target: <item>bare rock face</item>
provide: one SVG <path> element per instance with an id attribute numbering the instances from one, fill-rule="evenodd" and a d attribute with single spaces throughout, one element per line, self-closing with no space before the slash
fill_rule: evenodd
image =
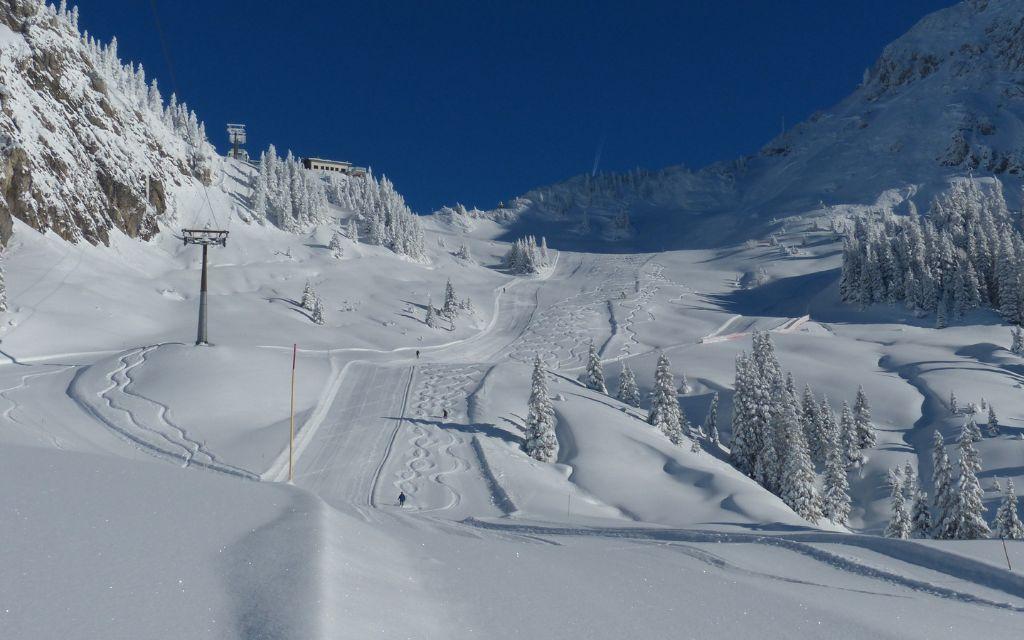
<path id="1" fill-rule="evenodd" d="M 10 238 L 14 217 L 41 231 L 53 231 L 69 241 L 108 242 L 111 230 L 117 229 L 132 237 L 147 239 L 156 233 L 159 220 L 169 209 L 168 189 L 198 180 L 208 182 L 213 152 L 195 115 L 173 100 L 166 107 L 155 85 L 147 85 L 142 68 L 120 63 L 114 43 L 105 47 L 78 33 L 77 12 L 48 7 L 37 0 L 0 0 L 0 239 L 3 244 Z"/>

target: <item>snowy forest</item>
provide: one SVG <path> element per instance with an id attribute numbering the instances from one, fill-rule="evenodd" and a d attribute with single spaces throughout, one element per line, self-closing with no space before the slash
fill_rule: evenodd
<path id="1" fill-rule="evenodd" d="M 265 220 L 286 231 L 301 232 L 314 225 L 326 223 L 328 219 L 328 203 L 355 214 L 357 223 L 350 231 L 365 243 L 387 247 L 396 253 L 420 260 L 425 257 L 423 230 L 418 218 L 387 178 L 376 179 L 370 172 L 359 176 L 325 175 L 305 169 L 302 164 L 290 151 L 282 158 L 273 144 L 261 155 L 252 183 L 252 210 L 257 219 Z"/>
<path id="2" fill-rule="evenodd" d="M 871 304 L 904 302 L 908 308 L 919 314 L 936 313 L 936 324 L 941 328 L 951 319 L 961 319 L 965 313 L 980 307 L 994 308 L 1008 323 L 1021 324 L 1024 318 L 1024 237 L 1014 223 L 998 178 L 986 183 L 971 179 L 955 181 L 947 192 L 935 198 L 926 216 L 917 215 L 912 203 L 910 216 L 898 216 L 890 212 L 883 212 L 873 217 L 857 217 L 844 245 L 840 293 L 844 301 L 865 307 Z"/>

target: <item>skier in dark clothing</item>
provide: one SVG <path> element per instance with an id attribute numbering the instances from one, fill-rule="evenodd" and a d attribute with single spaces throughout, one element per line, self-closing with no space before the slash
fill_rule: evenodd
<path id="1" fill-rule="evenodd" d="M 401 491 L 398 497 L 398 501 L 400 506 L 403 507 L 406 500 L 406 495 L 402 492 Z"/>
<path id="2" fill-rule="evenodd" d="M 420 355 L 420 350 L 417 349 L 416 352 L 416 358 L 419 359 Z"/>
<path id="3" fill-rule="evenodd" d="M 447 409 L 443 409 L 443 418 L 446 419 L 448 418 L 448 411 Z"/>

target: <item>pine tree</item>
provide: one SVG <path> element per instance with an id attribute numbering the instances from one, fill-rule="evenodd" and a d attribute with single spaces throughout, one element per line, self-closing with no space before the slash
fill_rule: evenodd
<path id="1" fill-rule="evenodd" d="M 619 379 L 619 386 L 617 396 L 619 400 L 634 407 L 640 407 L 640 393 L 633 372 L 625 362 L 622 369 Z"/>
<path id="2" fill-rule="evenodd" d="M 876 446 L 876 438 L 875 429 L 871 421 L 871 412 L 869 403 L 863 388 L 863 386 L 859 386 L 853 410 L 856 430 L 856 436 L 859 449 L 868 449 Z"/>
<path id="3" fill-rule="evenodd" d="M 431 328 L 438 328 L 439 324 L 436 311 L 435 310 L 430 299 L 428 299 L 428 303 L 426 307 L 425 324 Z"/>
<path id="4" fill-rule="evenodd" d="M 998 419 L 993 406 L 990 404 L 988 408 L 987 425 L 987 430 L 990 437 L 995 437 L 999 435 L 998 423 Z"/>
<path id="5" fill-rule="evenodd" d="M 679 394 L 684 395 L 688 394 L 692 392 L 692 388 L 689 383 L 685 372 L 681 372 L 681 381 L 679 387 Z"/>
<path id="6" fill-rule="evenodd" d="M 544 462 L 556 462 L 558 453 L 558 444 L 555 432 L 556 420 L 549 396 L 543 363 L 538 356 L 535 357 L 528 410 L 524 448 L 527 454 L 537 460 Z"/>
<path id="7" fill-rule="evenodd" d="M 359 235 L 357 222 L 354 216 L 349 219 L 347 225 L 347 233 L 349 238 L 353 243 L 358 244 L 359 240 Z"/>
<path id="8" fill-rule="evenodd" d="M 785 403 L 777 426 L 788 446 L 784 449 L 780 479 L 779 496 L 789 507 L 801 517 L 811 523 L 815 523 L 822 517 L 820 500 L 815 485 L 815 474 L 802 426 L 795 409 L 795 403 Z"/>
<path id="9" fill-rule="evenodd" d="M 930 512 L 927 494 L 920 490 L 914 494 L 911 515 L 911 537 L 918 538 L 928 538 L 931 534 L 933 523 Z"/>
<path id="10" fill-rule="evenodd" d="M 804 387 L 802 403 L 802 418 L 805 436 L 808 443 L 812 459 L 816 465 L 824 466 L 826 457 L 826 444 L 820 431 L 821 422 L 818 405 L 809 384 Z"/>
<path id="11" fill-rule="evenodd" d="M 718 413 L 719 395 L 717 391 L 712 395 L 712 400 L 704 424 L 704 429 L 708 435 L 712 444 L 717 447 L 720 447 L 721 443 L 717 424 L 718 420 Z"/>
<path id="12" fill-rule="evenodd" d="M 966 426 L 962 431 L 959 444 L 960 450 L 959 468 L 960 472 L 957 489 L 954 513 L 955 527 L 954 538 L 959 539 L 977 539 L 986 537 L 991 533 L 984 517 L 983 493 L 976 475 L 981 468 L 980 457 L 974 447 L 974 441 Z"/>
<path id="13" fill-rule="evenodd" d="M 459 303 L 450 280 L 449 278 L 446 283 L 445 293 L 443 305 L 440 311 L 440 315 L 449 320 L 454 319 L 458 313 Z"/>
<path id="14" fill-rule="evenodd" d="M 681 444 L 682 438 L 681 411 L 677 400 L 673 376 L 670 367 L 670 363 L 666 355 L 661 354 L 656 367 L 655 380 L 652 402 L 648 417 L 649 424 L 658 427 L 674 444 Z"/>
<path id="15" fill-rule="evenodd" d="M 949 408 L 951 413 L 955 415 L 959 412 L 958 400 L 954 391 L 950 391 Z"/>
<path id="16" fill-rule="evenodd" d="M 308 311 L 312 311 L 316 294 L 309 280 L 307 280 L 305 284 L 301 299 L 300 306 Z"/>
<path id="17" fill-rule="evenodd" d="M 588 388 L 604 394 L 608 393 L 606 387 L 602 364 L 593 340 L 590 341 L 589 348 L 588 360 L 585 377 L 585 383 Z"/>
<path id="18" fill-rule="evenodd" d="M 319 296 L 314 296 L 312 304 L 311 319 L 316 325 L 323 325 L 325 322 L 324 311 L 322 302 Z"/>
<path id="19" fill-rule="evenodd" d="M 833 434 L 827 449 L 823 493 L 823 515 L 835 524 L 844 525 L 848 524 L 851 507 L 851 499 L 849 493 L 849 485 L 845 465 L 845 461 L 838 440 L 838 434 Z"/>
<path id="20" fill-rule="evenodd" d="M 982 434 L 972 414 L 970 415 L 964 425 L 964 432 L 971 438 L 972 442 L 980 442 L 982 439 Z"/>
<path id="21" fill-rule="evenodd" d="M 934 513 L 935 524 L 934 537 L 940 539 L 950 539 L 955 537 L 957 523 L 955 514 L 957 497 L 953 486 L 952 469 L 941 434 L 936 429 L 933 440 L 933 484 L 935 492 Z"/>
<path id="22" fill-rule="evenodd" d="M 848 470 L 859 468 L 863 463 L 864 459 L 858 446 L 858 439 L 854 417 L 848 403 L 844 401 L 842 407 L 839 428 L 840 437 L 839 442 L 846 461 L 846 465 Z"/>
<path id="23" fill-rule="evenodd" d="M 756 411 L 756 401 L 752 378 L 754 373 L 751 358 L 745 353 L 740 353 L 736 359 L 733 403 L 732 432 L 730 446 L 730 458 L 733 465 L 741 472 L 751 477 L 754 475 L 754 464 L 757 456 L 758 442 L 755 429 Z"/>
<path id="24" fill-rule="evenodd" d="M 885 532 L 886 537 L 904 539 L 909 538 L 911 531 L 911 520 L 906 508 L 904 493 L 899 467 L 889 470 L 889 481 L 891 489 L 891 517 Z"/>
<path id="25" fill-rule="evenodd" d="M 1020 326 L 1013 326 L 1011 329 L 1012 343 L 1010 351 L 1016 355 L 1024 355 L 1024 333 Z"/>
<path id="26" fill-rule="evenodd" d="M 342 234 L 338 231 L 333 231 L 331 239 L 328 248 L 331 252 L 333 257 L 339 259 L 343 257 L 344 251 L 342 243 Z"/>
<path id="27" fill-rule="evenodd" d="M 1018 508 L 1013 479 L 1008 479 L 1003 499 L 997 511 L 993 525 L 994 533 L 1001 538 L 1015 540 L 1024 539 L 1024 527 L 1018 514 Z"/>

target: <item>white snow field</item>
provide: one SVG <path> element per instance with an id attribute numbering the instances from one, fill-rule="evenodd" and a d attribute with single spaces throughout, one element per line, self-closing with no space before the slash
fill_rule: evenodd
<path id="1" fill-rule="evenodd" d="M 998 411 L 998 432 L 977 442 L 984 515 L 991 522 L 1001 498 L 992 481 L 1024 483 L 1024 359 L 1010 351 L 1010 331 L 995 312 L 975 309 L 941 329 L 897 305 L 875 304 L 863 310 L 839 301 L 844 227 L 858 213 L 926 211 L 932 194 L 973 170 L 1001 173 L 1011 207 L 1020 207 L 1022 32 L 1001 27 L 1017 0 L 972 0 L 928 18 L 887 50 L 850 99 L 773 140 L 760 156 L 694 173 L 683 170 L 579 178 L 535 190 L 492 212 L 448 207 L 413 224 L 397 196 L 380 205 L 410 244 L 400 252 L 348 237 L 348 223 L 383 224 L 348 206 L 304 204 L 278 228 L 259 204 L 262 176 L 253 165 L 213 155 L 194 119 L 167 111 L 161 98 L 122 95 L 146 87 L 110 51 L 82 41 L 70 13 L 16 0 L 33 29 L 0 28 L 0 134 L 33 138 L 21 165 L 59 206 L 31 225 L 16 215 L 1 258 L 8 306 L 0 321 L 0 639 L 19 639 L 659 638 L 908 638 L 1017 637 L 1024 628 L 1024 540 L 895 540 L 882 536 L 890 517 L 888 470 L 910 464 L 932 496 L 932 438 L 936 429 L 952 447 L 967 416 L 949 410 L 949 396 Z M 864 386 L 879 441 L 849 477 L 852 508 L 848 525 L 807 521 L 729 462 L 736 360 L 760 330 L 770 334 L 782 368 L 837 410 Z M 130 124 L 131 143 L 104 128 L 100 155 L 47 122 L 90 128 L 90 120 L 16 74 L 55 59 L 72 65 L 75 90 Z M 144 233 L 119 231 L 100 179 L 62 183 L 60 172 L 38 160 L 53 152 L 77 168 L 127 158 L 127 170 L 107 172 L 135 188 Z M 523 452 L 534 359 L 545 365 L 559 448 L 555 462 L 540 462 Z M 646 421 L 660 355 L 669 357 L 680 404 L 691 426 L 675 443 Z M 209 249 L 209 346 L 195 346 L 201 250 L 181 243 L 180 230 L 207 226 L 229 230 L 228 245 Z M 533 275 L 513 275 L 501 260 L 513 242 L 529 234 L 547 238 L 548 260 Z M 427 309 L 441 307 L 449 280 L 463 306 L 454 321 L 426 322 Z M 603 366 L 608 396 L 581 383 L 592 344 Z M 624 365 L 637 376 L 640 408 L 614 399 Z M 698 435 L 716 392 L 721 446 Z M 301 303 L 307 282 L 322 302 L 323 323 Z M 295 450 L 290 458 L 293 345 Z M 296 173 L 295 184 L 319 184 L 317 174 Z"/>

